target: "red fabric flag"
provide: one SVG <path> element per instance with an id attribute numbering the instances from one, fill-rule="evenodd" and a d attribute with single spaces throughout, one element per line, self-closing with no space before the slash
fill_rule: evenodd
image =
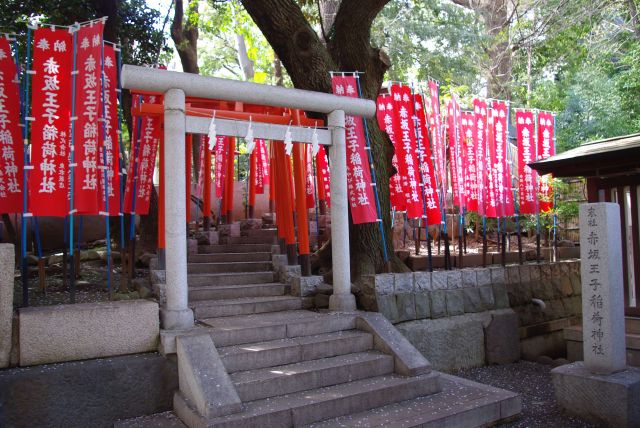
<path id="1" fill-rule="evenodd" d="M 420 94 L 415 94 L 415 110 L 418 121 L 418 134 L 420 142 L 419 158 L 421 175 L 423 188 L 423 194 L 426 211 L 428 225 L 439 224 L 442 218 L 436 182 L 435 171 L 433 168 L 432 156 L 429 139 L 423 99 Z"/>
<path id="2" fill-rule="evenodd" d="M 377 218 L 376 209 L 372 186 L 369 162 L 365 147 L 364 123 L 361 117 L 346 115 L 345 120 L 346 146 L 347 156 L 347 188 L 353 223 L 358 224 L 376 222 Z M 337 95 L 358 98 L 356 76 L 343 76 L 333 75 L 332 80 L 333 93 Z"/>
<path id="3" fill-rule="evenodd" d="M 505 102 L 494 101 L 492 104 L 494 124 L 495 162 L 493 166 L 495 173 L 495 182 L 496 200 L 498 209 L 497 213 L 500 217 L 514 215 L 514 207 L 513 196 L 511 186 L 511 179 L 510 170 L 508 162 L 508 153 L 507 128 L 508 108 Z"/>
<path id="4" fill-rule="evenodd" d="M 13 59 L 9 41 L 5 36 L 0 36 L 0 213 L 21 213 L 23 209 L 23 178 L 24 156 L 20 123 L 20 104 L 19 85 L 16 64 Z"/>
<path id="5" fill-rule="evenodd" d="M 226 174 L 227 154 L 228 151 L 229 137 L 223 136 L 218 136 L 215 148 L 215 189 L 217 198 L 222 198 Z"/>
<path id="6" fill-rule="evenodd" d="M 538 155 L 537 160 L 542 160 L 554 155 L 555 153 L 554 135 L 555 131 L 555 122 L 553 113 L 547 112 L 539 112 L 538 117 Z M 539 209 L 541 213 L 550 212 L 553 208 L 553 195 L 552 174 L 547 174 L 539 177 L 538 193 L 539 203 Z"/>
<path id="7" fill-rule="evenodd" d="M 430 101 L 428 110 L 427 109 L 432 138 L 435 170 L 440 183 L 444 183 L 446 174 L 445 159 L 445 151 L 442 124 L 442 120 L 440 108 L 439 89 L 438 83 L 433 80 L 429 81 Z"/>
<path id="8" fill-rule="evenodd" d="M 477 150 L 476 146 L 477 134 L 475 126 L 475 114 L 472 112 L 463 112 L 461 116 L 461 149 L 462 147 L 461 156 L 464 174 L 463 178 L 466 208 L 467 212 L 477 212 L 478 208 L 477 157 Z"/>
<path id="9" fill-rule="evenodd" d="M 520 214 L 536 214 L 536 191 L 535 187 L 536 181 L 536 173 L 527 165 L 535 160 L 536 154 L 536 147 L 534 139 L 535 125 L 533 111 L 516 111 L 516 128 L 518 148 L 518 172 L 519 194 L 519 210 Z"/>
<path id="10" fill-rule="evenodd" d="M 98 153 L 99 163 L 102 167 L 106 167 L 107 175 L 107 186 L 109 194 L 109 215 L 114 216 L 120 214 L 120 187 L 118 121 L 117 102 L 118 98 L 117 93 L 117 66 L 115 50 L 113 46 L 109 44 L 104 44 L 104 103 L 105 107 L 103 125 L 106 129 L 99 128 L 100 153 Z M 100 211 L 104 212 L 106 211 L 104 191 L 105 191 L 104 177 L 104 171 L 100 171 L 99 175 L 100 189 L 100 195 L 99 199 Z M 104 155 L 102 151 L 103 146 L 106 150 L 106 166 L 104 161 Z"/>
<path id="11" fill-rule="evenodd" d="M 488 153 L 487 157 L 488 161 L 487 166 L 487 183 L 486 196 L 487 194 L 485 209 L 487 217 L 496 218 L 499 216 L 498 211 L 498 204 L 496 187 L 497 163 L 495 143 L 494 113 L 492 109 L 488 109 L 487 124 L 488 129 L 487 134 L 487 141 Z"/>
<path id="12" fill-rule="evenodd" d="M 29 210 L 36 216 L 66 216 L 69 212 L 69 162 L 72 90 L 73 36 L 69 31 L 49 28 L 40 28 L 34 31 L 33 77 L 32 82 L 33 91 L 31 100 L 33 121 L 31 128 L 31 162 L 33 169 L 29 175 Z"/>
<path id="13" fill-rule="evenodd" d="M 451 184 L 453 200 L 453 204 L 458 206 L 461 212 L 464 208 L 465 204 L 464 177 L 464 173 L 462 161 L 462 154 L 461 115 L 460 108 L 454 96 L 451 101 L 447 103 L 448 123 L 449 149 Z"/>
<path id="14" fill-rule="evenodd" d="M 474 114 L 474 126 L 475 130 L 474 137 L 474 145 L 476 148 L 476 161 L 477 165 L 476 169 L 477 177 L 477 200 L 478 214 L 482 216 L 486 216 L 486 207 L 488 195 L 487 190 L 487 178 L 488 174 L 487 161 L 487 107 L 486 102 L 476 99 L 473 100 Z"/>
<path id="15" fill-rule="evenodd" d="M 325 200 L 328 207 L 330 206 L 330 171 L 328 163 L 326 151 L 324 146 L 320 146 L 317 154 L 316 155 L 316 165 L 318 178 L 319 180 L 318 185 L 323 187 L 325 196 Z"/>
<path id="16" fill-rule="evenodd" d="M 255 150 L 257 150 L 256 177 L 256 194 L 264 194 L 265 185 L 269 185 L 269 169 L 268 154 L 265 140 L 261 139 L 256 139 L 256 145 Z"/>
<path id="17" fill-rule="evenodd" d="M 396 124 L 393 99 L 391 95 L 383 95 L 378 97 L 378 101 L 377 118 L 380 128 L 384 130 L 388 135 L 394 147 L 394 153 L 392 157 L 392 165 L 395 169 L 396 173 L 390 177 L 390 181 L 389 185 L 390 191 L 390 201 L 393 209 L 401 211 L 406 209 L 406 200 L 404 197 L 403 177 L 398 164 L 398 156 L 396 132 Z"/>
<path id="18" fill-rule="evenodd" d="M 315 185 L 313 165 L 312 158 L 311 149 L 311 145 L 304 145 L 304 160 L 306 164 L 306 182 L 305 186 L 306 198 L 306 205 L 307 209 L 315 207 Z"/>
<path id="19" fill-rule="evenodd" d="M 129 171 L 125 191 L 125 197 L 124 212 L 132 212 L 133 208 L 133 196 L 135 191 L 135 214 L 144 215 L 148 214 L 149 204 L 153 181 L 153 174 L 155 166 L 155 162 L 158 145 L 162 136 L 162 131 L 161 127 L 162 121 L 161 117 L 147 116 L 138 117 L 134 116 L 133 120 L 134 124 L 133 134 L 136 140 L 136 144 L 132 145 L 132 154 L 130 157 Z M 161 98 L 154 96 L 144 96 L 141 101 L 144 103 L 154 104 L 163 102 Z M 139 96 L 134 95 L 133 110 L 140 101 L 135 102 L 135 98 L 139 100 Z M 133 168 L 135 168 L 135 189 L 133 189 Z"/>
<path id="20" fill-rule="evenodd" d="M 77 33 L 76 66 L 77 71 L 76 80 L 75 114 L 77 118 L 74 128 L 74 139 L 73 144 L 75 153 L 74 190 L 74 208 L 81 214 L 97 214 L 99 210 L 99 176 L 102 172 L 99 168 L 102 151 L 98 141 L 100 132 L 99 121 L 102 114 L 101 96 L 102 92 L 102 86 L 101 71 L 103 22 L 99 21 L 80 27 Z"/>
<path id="21" fill-rule="evenodd" d="M 418 218 L 422 217 L 423 211 L 422 194 L 420 189 L 419 168 L 416 146 L 416 134 L 414 118 L 414 104 L 410 88 L 402 85 L 392 85 L 391 90 L 395 107 L 397 125 L 397 152 L 399 169 L 403 176 L 404 200 L 405 198 L 408 218 Z"/>

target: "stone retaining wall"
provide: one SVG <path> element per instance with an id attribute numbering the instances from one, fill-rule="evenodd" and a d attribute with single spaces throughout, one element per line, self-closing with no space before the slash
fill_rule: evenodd
<path id="1" fill-rule="evenodd" d="M 503 267 L 473 268 L 448 271 L 416 272 L 377 275 L 364 277 L 357 285 L 355 290 L 360 307 L 369 311 L 379 311 L 393 323 L 424 319 L 433 319 L 511 307 L 518 315 L 520 328 L 562 318 L 580 316 L 581 308 L 580 262 L 573 260 L 547 264 L 528 264 Z M 542 300 L 546 308 L 541 308 L 532 302 L 534 298 Z"/>
<path id="2" fill-rule="evenodd" d="M 514 361 L 519 358 L 534 359 L 541 355 L 561 356 L 565 349 L 562 337 L 562 328 L 580 321 L 581 313 L 580 261 L 573 260 L 554 263 L 514 265 L 504 267 L 472 268 L 448 271 L 397 273 L 363 277 L 355 288 L 359 306 L 368 311 L 378 311 L 387 318 L 441 371 L 487 364 Z"/>

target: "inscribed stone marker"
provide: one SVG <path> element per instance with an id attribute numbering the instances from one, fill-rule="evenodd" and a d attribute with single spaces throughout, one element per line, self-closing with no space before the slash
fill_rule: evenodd
<path id="1" fill-rule="evenodd" d="M 586 367 L 594 373 L 607 374 L 622 370 L 626 367 L 626 354 L 624 323 L 624 308 L 620 217 L 618 203 L 590 203 L 580 205 L 579 213 L 582 290 L 584 363 Z"/>

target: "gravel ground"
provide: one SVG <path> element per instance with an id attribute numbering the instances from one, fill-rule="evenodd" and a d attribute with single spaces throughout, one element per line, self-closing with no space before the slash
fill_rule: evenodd
<path id="1" fill-rule="evenodd" d="M 555 402 L 555 396 L 550 374 L 551 366 L 525 361 L 507 365 L 493 366 L 463 370 L 453 373 L 457 376 L 496 387 L 519 393 L 522 398 L 522 413 L 520 419 L 511 423 L 500 425 L 502 427 L 524 427 L 528 428 L 537 427 L 553 428 L 557 427 L 566 428 L 594 428 L 598 426 L 586 422 L 580 419 L 570 416 L 562 411 Z"/>

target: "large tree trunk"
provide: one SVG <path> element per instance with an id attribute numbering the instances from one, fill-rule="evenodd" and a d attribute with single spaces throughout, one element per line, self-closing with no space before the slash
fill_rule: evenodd
<path id="1" fill-rule="evenodd" d="M 244 7 L 261 30 L 284 65 L 296 88 L 331 93 L 330 71 L 359 71 L 364 73 L 361 77 L 361 85 L 364 98 L 376 100 L 386 70 L 390 64 L 386 54 L 370 45 L 370 31 L 373 21 L 379 12 L 389 0 L 350 0 L 341 3 L 331 28 L 325 28 L 328 37 L 325 45 L 308 23 L 298 5 L 293 0 L 266 0 L 260 1 L 242 0 Z M 360 225 L 351 225 L 350 234 L 352 268 L 354 279 L 363 274 L 385 271 L 386 266 L 383 257 L 379 228 L 376 223 Z M 379 129 L 375 118 L 367 121 L 370 132 L 372 150 L 378 183 L 377 187 L 380 199 L 388 253 L 393 254 L 390 227 L 389 177 L 392 171 L 391 162 L 393 147 L 388 137 Z M 406 269 L 400 260 L 395 259 L 392 266 L 399 270 Z"/>
<path id="2" fill-rule="evenodd" d="M 188 0 L 187 13 L 185 18 L 183 0 L 175 0 L 175 9 L 174 18 L 171 27 L 171 36 L 179 55 L 184 72 L 198 74 L 199 70 L 197 59 L 198 21 L 198 4 L 197 0 Z"/>

